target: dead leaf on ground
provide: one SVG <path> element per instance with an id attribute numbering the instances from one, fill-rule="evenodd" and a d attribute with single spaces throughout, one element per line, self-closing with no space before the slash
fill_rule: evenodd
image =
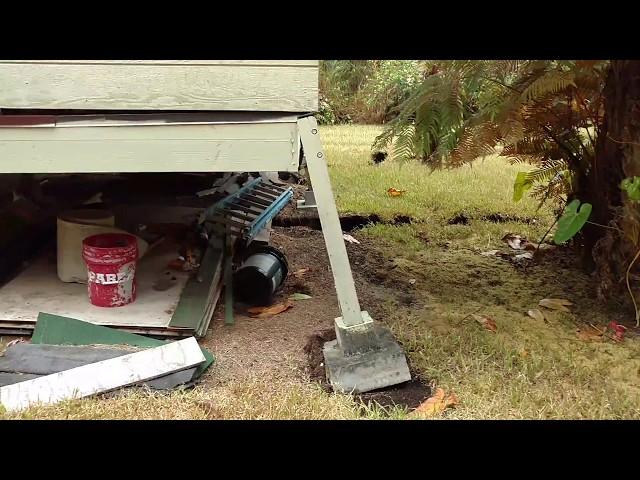
<path id="1" fill-rule="evenodd" d="M 258 318 L 264 318 L 273 316 L 283 312 L 293 307 L 293 303 L 291 300 L 287 300 L 287 302 L 273 305 L 268 307 L 252 307 L 247 310 L 249 314 L 253 317 Z"/>
<path id="2" fill-rule="evenodd" d="M 536 245 L 528 241 L 526 238 L 516 234 L 509 233 L 502 238 L 502 241 L 506 242 L 512 249 L 517 250 L 536 250 Z"/>
<path id="3" fill-rule="evenodd" d="M 544 314 L 538 309 L 532 309 L 527 311 L 528 316 L 540 321 L 546 321 L 546 318 Z"/>
<path id="4" fill-rule="evenodd" d="M 296 270 L 293 274 L 294 277 L 300 279 L 307 273 L 312 270 L 309 268 L 301 268 L 303 269 Z"/>
<path id="5" fill-rule="evenodd" d="M 586 326 L 576 330 L 576 334 L 579 339 L 583 341 L 589 341 L 602 342 L 604 339 L 603 332 L 596 329 L 590 326 Z"/>
<path id="6" fill-rule="evenodd" d="M 472 317 L 486 329 L 493 332 L 497 332 L 497 327 L 496 322 L 492 318 L 485 315 L 480 315 L 474 314 Z"/>
<path id="7" fill-rule="evenodd" d="M 360 244 L 360 242 L 352 236 L 349 234 L 343 234 L 343 239 L 351 243 Z"/>
<path id="8" fill-rule="evenodd" d="M 437 388 L 434 395 L 422 403 L 413 411 L 408 415 L 412 417 L 420 417 L 424 418 L 433 416 L 443 411 L 460 403 L 457 397 L 454 393 L 447 396 L 442 388 Z"/>
<path id="9" fill-rule="evenodd" d="M 185 260 L 181 258 L 176 258 L 178 259 L 171 260 L 168 265 L 168 269 L 169 268 L 173 270 L 182 271 L 186 262 Z"/>
<path id="10" fill-rule="evenodd" d="M 496 256 L 499 252 L 499 250 L 488 250 L 490 251 L 481 252 L 480 255 L 489 257 L 490 256 Z"/>
<path id="11" fill-rule="evenodd" d="M 301 300 L 310 299 L 313 298 L 309 295 L 301 293 L 294 293 L 287 297 L 291 300 Z"/>
<path id="12" fill-rule="evenodd" d="M 567 312 L 571 311 L 566 307 L 574 304 L 566 299 L 547 298 L 540 300 L 539 305 L 546 308 L 556 310 Z"/>
<path id="13" fill-rule="evenodd" d="M 395 197 L 403 195 L 406 191 L 407 190 L 399 190 L 395 188 L 392 187 L 388 189 L 387 192 L 390 196 Z"/>
<path id="14" fill-rule="evenodd" d="M 529 353 L 526 349 L 523 349 L 519 351 L 519 355 L 524 358 L 525 356 L 526 358 L 529 354 Z"/>
<path id="15" fill-rule="evenodd" d="M 627 327 L 617 323 L 617 322 L 612 320 L 607 327 L 614 331 L 614 338 L 613 338 L 615 341 L 620 342 L 624 340 L 624 336 L 627 330 Z"/>

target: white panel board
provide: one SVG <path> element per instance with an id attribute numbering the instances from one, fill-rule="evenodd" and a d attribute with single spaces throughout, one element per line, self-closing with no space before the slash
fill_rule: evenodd
<path id="1" fill-rule="evenodd" d="M 186 369 L 198 365 L 206 360 L 195 338 L 191 337 L 186 339 L 127 355 L 94 363 L 0 388 L 0 402 L 7 411 L 21 410 L 33 404 L 52 404 L 63 400 L 80 398 L 112 390 Z"/>

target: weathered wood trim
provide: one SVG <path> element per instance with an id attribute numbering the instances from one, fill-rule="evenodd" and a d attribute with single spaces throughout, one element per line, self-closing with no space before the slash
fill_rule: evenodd
<path id="1" fill-rule="evenodd" d="M 227 124 L 182 124 L 102 126 L 0 128 L 0 173 L 78 173 L 141 172 L 221 172 L 254 171 L 298 171 L 299 146 L 296 123 L 290 122 L 271 123 Z"/>
<path id="2" fill-rule="evenodd" d="M 86 61 L 14 61 L 0 60 L 0 108 L 13 109 L 35 109 L 138 110 L 227 111 L 266 111 L 311 112 L 318 109 L 318 62 L 305 60 L 284 61 L 279 60 L 155 61 L 90 60 Z"/>
<path id="3" fill-rule="evenodd" d="M 158 66 L 161 65 L 175 65 L 179 66 L 198 65 L 222 65 L 267 66 L 273 67 L 282 66 L 291 66 L 318 67 L 319 63 L 317 60 L 0 60 L 0 64 L 48 64 L 71 65 L 150 65 Z"/>

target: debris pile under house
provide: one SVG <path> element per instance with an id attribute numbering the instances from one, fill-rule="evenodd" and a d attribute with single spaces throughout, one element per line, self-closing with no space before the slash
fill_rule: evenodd
<path id="1" fill-rule="evenodd" d="M 317 209 L 342 316 L 335 319 L 336 340 L 326 343 L 324 353 L 329 381 L 338 392 L 361 392 L 406 382 L 411 378 L 404 354 L 389 332 L 360 309 L 314 113 L 318 108 L 318 61 L 301 60 L 265 60 L 139 61 L 95 60 L 0 61 L 0 219 L 0 334 L 29 335 L 46 337 L 51 318 L 108 331 L 184 340 L 152 345 L 130 337 L 119 342 L 101 330 L 73 341 L 71 331 L 36 346 L 12 346 L 2 364 L 6 380 L 30 378 L 1 387 L 2 405 L 19 408 L 40 395 L 53 401 L 68 397 L 71 386 L 84 396 L 141 381 L 151 386 L 183 382 L 195 366 L 196 377 L 211 360 L 198 347 L 195 338 L 205 335 L 223 291 L 226 324 L 233 324 L 234 289 L 243 303 L 265 304 L 282 284 L 289 268 L 283 254 L 269 245 L 270 222 L 292 198 L 292 189 L 277 172 L 293 178 L 305 169 L 314 192 L 307 192 L 297 207 Z M 141 359 L 135 371 L 128 371 L 123 358 Z M 148 349 L 134 352 L 114 349 L 115 343 Z M 55 358 L 47 370 L 40 367 L 42 358 Z M 111 340 L 104 342 L 94 337 L 105 334 Z M 186 362 L 171 362 L 172 354 Z M 113 347 L 88 347 L 105 343 Z M 114 371 L 103 380 L 103 371 Z"/>
<path id="2" fill-rule="evenodd" d="M 33 329 L 40 312 L 64 316 L 137 333 L 175 337 L 200 336 L 205 334 L 224 283 L 223 269 L 226 258 L 230 270 L 233 258 L 243 267 L 238 272 L 261 271 L 243 265 L 262 255 L 268 244 L 270 221 L 292 198 L 292 188 L 257 174 L 175 174 L 101 175 L 56 175 L 41 179 L 33 187 L 46 202 L 36 203 L 36 195 L 20 196 L 5 205 L 0 220 L 6 224 L 0 234 L 3 250 L 14 253 L 8 256 L 0 272 L 5 281 L 0 290 L 0 334 L 27 334 Z M 134 302 L 113 309 L 92 305 L 87 296 L 87 267 L 82 257 L 82 241 L 91 235 L 122 232 L 134 235 L 138 245 L 138 258 L 135 273 L 137 289 Z M 251 290 L 266 303 L 275 289 L 261 283 L 257 277 Z M 283 257 L 277 263 L 287 264 Z M 226 279 L 231 288 L 231 276 Z"/>

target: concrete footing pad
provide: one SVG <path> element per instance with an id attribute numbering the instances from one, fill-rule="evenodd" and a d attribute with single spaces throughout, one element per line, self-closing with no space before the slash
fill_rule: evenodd
<path id="1" fill-rule="evenodd" d="M 352 327 L 345 327 L 341 323 L 341 319 L 336 319 L 337 340 L 325 343 L 323 350 L 326 371 L 328 380 L 335 391 L 345 393 L 361 393 L 395 385 L 411 380 L 411 377 L 405 355 L 402 349 L 388 329 L 370 320 L 367 313 L 363 312 L 368 321 L 356 328 Z"/>

